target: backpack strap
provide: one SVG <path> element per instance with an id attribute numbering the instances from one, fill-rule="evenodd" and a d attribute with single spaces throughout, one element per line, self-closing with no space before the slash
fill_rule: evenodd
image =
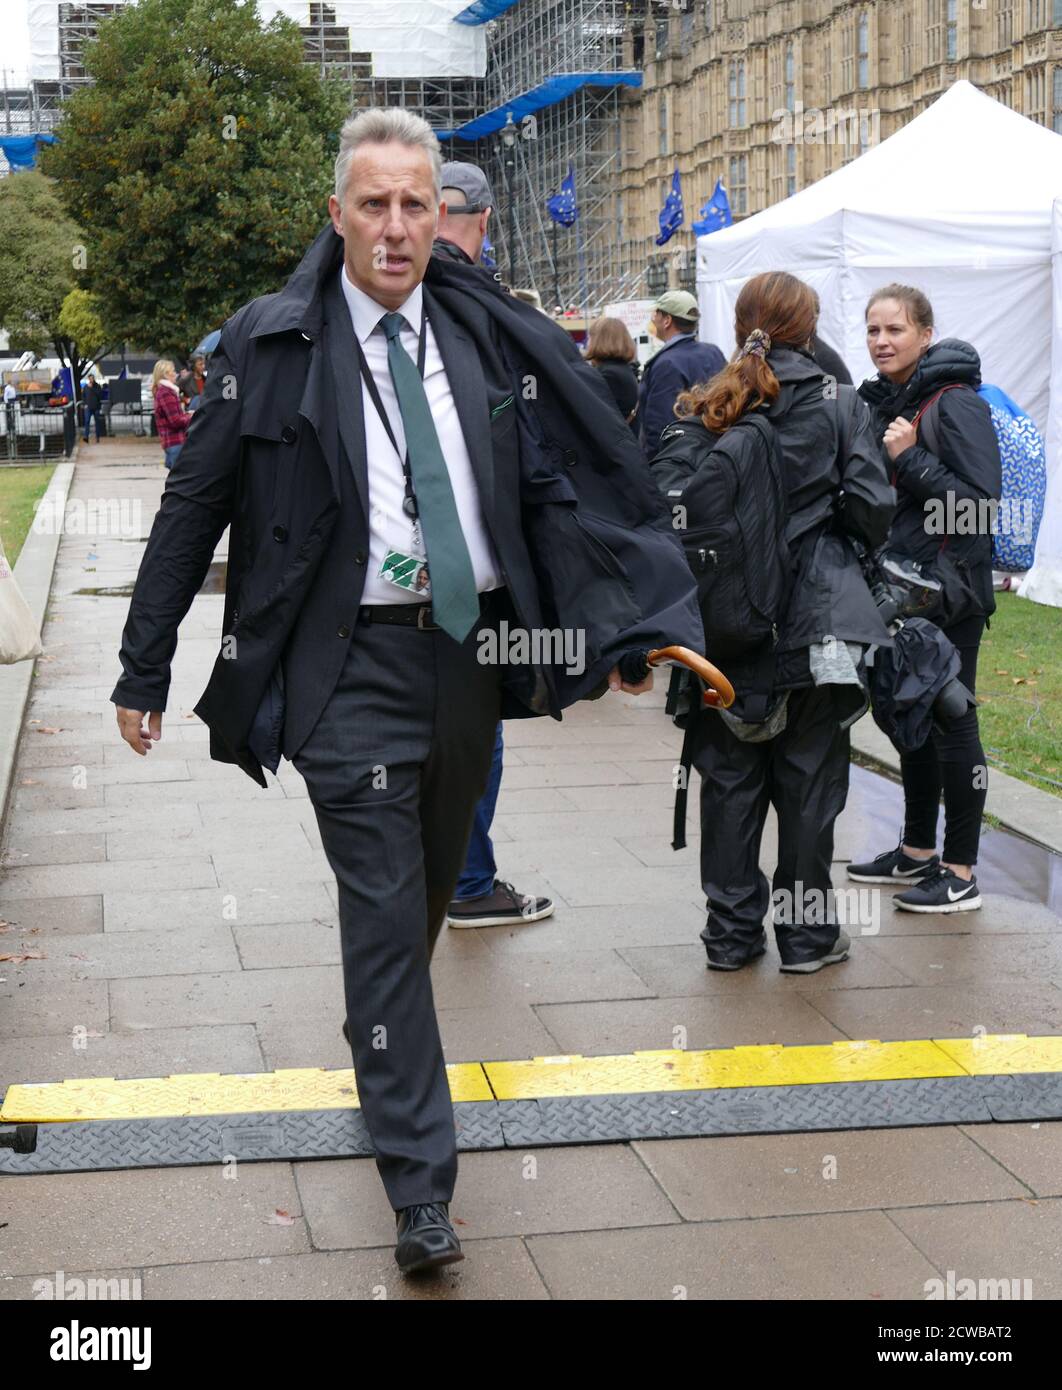
<path id="1" fill-rule="evenodd" d="M 706 712 L 694 711 L 686 727 L 680 754 L 680 777 L 674 804 L 672 849 L 677 851 L 686 847 L 686 830 L 688 786 L 692 765 L 692 756 L 696 725 L 699 717 L 703 717 Z"/>
<path id="2" fill-rule="evenodd" d="M 933 409 L 945 392 L 957 389 L 967 389 L 965 383 L 952 383 L 942 388 L 921 406 L 911 422 L 917 433 L 920 425 L 925 448 L 939 457 L 939 437 L 936 426 L 937 410 Z"/>

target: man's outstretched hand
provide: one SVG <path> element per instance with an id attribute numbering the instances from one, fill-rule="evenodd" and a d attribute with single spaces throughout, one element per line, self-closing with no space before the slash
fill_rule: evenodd
<path id="1" fill-rule="evenodd" d="M 162 711 L 152 711 L 147 716 L 147 728 L 142 727 L 146 712 L 118 706 L 117 711 L 117 722 L 122 737 L 137 754 L 143 756 L 150 750 L 152 743 L 161 739 Z"/>
<path id="2" fill-rule="evenodd" d="M 636 695 L 648 692 L 653 688 L 653 673 L 651 669 L 645 678 L 637 684 L 628 683 L 622 679 L 618 665 L 610 671 L 608 678 L 609 690 L 614 691 L 622 691 L 626 693 Z"/>

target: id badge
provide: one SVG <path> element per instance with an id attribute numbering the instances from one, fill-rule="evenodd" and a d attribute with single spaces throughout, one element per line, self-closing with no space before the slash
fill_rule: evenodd
<path id="1" fill-rule="evenodd" d="M 430 598 L 431 588 L 427 562 L 426 558 L 392 550 L 384 556 L 378 577 L 403 589 L 426 599 Z"/>

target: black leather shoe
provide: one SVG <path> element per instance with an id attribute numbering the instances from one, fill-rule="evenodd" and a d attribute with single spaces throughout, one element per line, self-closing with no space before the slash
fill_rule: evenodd
<path id="1" fill-rule="evenodd" d="M 415 1273 L 428 1271 L 463 1260 L 464 1256 L 448 1215 L 448 1203 L 430 1203 L 401 1208 L 396 1214 L 398 1240 L 395 1251 L 395 1259 L 403 1273 Z"/>

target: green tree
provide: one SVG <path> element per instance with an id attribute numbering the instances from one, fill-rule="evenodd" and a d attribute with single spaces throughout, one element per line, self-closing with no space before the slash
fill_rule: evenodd
<path id="1" fill-rule="evenodd" d="M 98 40 L 85 49 L 85 66 L 94 81 L 66 101 L 57 144 L 46 150 L 42 166 L 57 178 L 66 206 L 86 232 L 88 284 L 98 300 L 104 328 L 111 338 L 182 356 L 245 301 L 280 288 L 325 220 L 340 126 L 350 104 L 350 93 L 338 83 L 325 83 L 305 62 L 298 26 L 281 16 L 263 28 L 255 7 L 235 0 L 141 0 L 100 24 Z"/>
<path id="2" fill-rule="evenodd" d="M 79 384 L 87 368 L 109 353 L 110 349 L 94 296 L 82 288 L 75 288 L 69 292 L 64 300 L 57 322 L 57 345 L 61 343 L 66 355 L 63 359 L 72 365 L 75 382 Z"/>
<path id="3" fill-rule="evenodd" d="M 105 343 L 97 340 L 100 324 L 90 325 L 84 315 L 64 321 L 64 311 L 70 302 L 77 312 L 88 297 L 77 285 L 79 269 L 85 258 L 84 234 L 66 213 L 53 181 L 37 171 L 24 171 L 0 181 L 0 321 L 15 344 L 45 357 L 53 351 L 73 372 L 76 392 L 83 367 L 101 351 Z"/>

